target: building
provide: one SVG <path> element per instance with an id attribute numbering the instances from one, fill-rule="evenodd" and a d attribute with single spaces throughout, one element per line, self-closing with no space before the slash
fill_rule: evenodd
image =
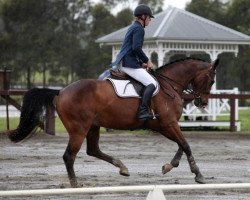
<path id="1" fill-rule="evenodd" d="M 151 57 L 153 53 L 156 53 L 158 57 L 158 66 L 161 66 L 168 61 L 171 56 L 177 53 L 186 55 L 195 54 L 208 54 L 212 61 L 216 59 L 218 55 L 224 52 L 230 52 L 237 56 L 239 45 L 250 45 L 250 36 L 244 34 L 194 14 L 190 13 L 190 12 L 173 7 L 168 7 L 166 10 L 156 15 L 154 19 L 154 23 L 150 23 L 148 27 L 145 30 L 145 37 L 143 49 L 147 56 Z M 122 42 L 128 27 L 126 27 L 121 29 L 97 39 L 96 42 L 100 43 L 100 45 L 112 45 L 112 59 L 114 60 L 119 52 Z"/>

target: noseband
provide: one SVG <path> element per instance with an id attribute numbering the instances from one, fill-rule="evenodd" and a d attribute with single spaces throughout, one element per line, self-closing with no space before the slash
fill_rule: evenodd
<path id="1" fill-rule="evenodd" d="M 200 107 L 202 106 L 202 102 L 201 93 L 200 91 L 196 91 L 192 89 L 187 89 L 183 90 L 185 91 L 189 94 L 193 95 L 194 99 L 194 102 L 195 106 Z"/>
<path id="2" fill-rule="evenodd" d="M 205 88 L 206 88 L 205 90 L 201 89 L 200 90 L 198 89 L 199 90 L 193 89 L 188 89 L 184 90 L 188 93 L 193 95 L 194 97 L 194 102 L 195 106 L 199 107 L 203 106 L 203 102 L 201 96 L 201 94 L 210 94 L 210 92 L 208 92 L 208 88 L 213 85 L 214 81 L 211 81 L 210 85 L 208 80 Z M 212 80 L 211 76 L 208 74 L 206 74 L 206 78 L 207 76 L 209 81 L 210 80 Z M 195 81 L 192 81 L 191 86 L 192 84 L 192 86 L 194 89 L 194 84 L 193 82 Z"/>

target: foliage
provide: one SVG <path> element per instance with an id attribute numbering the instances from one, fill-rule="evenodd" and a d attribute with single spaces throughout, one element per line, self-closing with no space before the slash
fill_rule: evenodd
<path id="1" fill-rule="evenodd" d="M 99 37 L 109 33 L 115 30 L 115 26 L 116 22 L 115 18 L 107 9 L 103 4 L 97 4 L 91 9 L 92 21 L 90 30 L 86 43 L 86 47 L 83 52 L 83 54 L 85 58 L 84 63 L 84 67 L 78 70 L 80 73 L 81 77 L 85 78 L 92 77 L 96 77 L 98 73 L 99 74 L 106 68 L 108 67 L 111 59 L 111 47 L 105 47 L 101 49 L 100 50 L 99 44 L 98 44 L 94 41 Z M 87 58 L 92 58 L 90 59 Z"/>
<path id="2" fill-rule="evenodd" d="M 25 83 L 28 88 L 33 87 L 36 82 L 37 73 L 42 74 L 42 82 L 43 86 L 51 86 L 51 84 L 62 83 L 65 85 L 80 78 L 96 78 L 104 69 L 108 68 L 111 61 L 111 46 L 106 46 L 101 47 L 94 41 L 100 37 L 126 26 L 130 25 L 133 19 L 133 12 L 130 8 L 125 6 L 122 10 L 115 15 L 109 11 L 117 5 L 126 2 L 125 0 L 120 1 L 116 0 L 104 0 L 97 4 L 93 4 L 91 0 L 17 0 L 0 0 L 0 63 L 1 67 L 6 66 L 12 69 L 12 85 L 20 85 Z M 223 3 L 219 0 L 192 0 L 187 6 L 187 10 L 247 34 L 250 34 L 249 23 L 250 25 L 250 14 L 248 11 L 250 7 L 250 1 L 246 0 L 232 0 L 231 3 Z M 241 91 L 249 90 L 250 86 L 250 67 L 248 64 L 250 60 L 249 54 L 250 50 L 248 46 L 241 46 L 237 59 L 231 54 L 223 54 L 219 56 L 221 60 L 218 70 L 218 74 L 217 87 L 225 89 L 235 87 L 239 87 Z M 136 3 L 149 5 L 155 14 L 162 10 L 163 0 L 135 0 Z"/>
<path id="3" fill-rule="evenodd" d="M 99 37 L 130 24 L 133 19 L 133 12 L 130 8 L 126 7 L 114 16 L 109 10 L 119 4 L 127 1 L 109 0 L 105 0 L 97 4 L 93 4 L 91 0 L 62 0 L 58 1 L 52 0 L 39 0 L 35 1 L 31 0 L 0 0 L 0 45 L 1 51 L 0 60 L 0 64 L 12 69 L 12 85 L 22 84 L 23 81 L 26 82 L 28 88 L 33 87 L 36 81 L 37 72 L 41 73 L 43 77 L 43 86 L 47 86 L 51 84 L 60 82 L 63 77 L 64 86 L 80 78 L 96 78 L 104 69 L 108 68 L 111 61 L 111 47 L 101 47 L 94 41 Z M 137 0 L 138 3 L 147 3 L 159 12 L 161 8 L 163 0 L 153 0 L 141 1 Z"/>
<path id="4" fill-rule="evenodd" d="M 155 14 L 156 14 L 162 11 L 163 4 L 163 0 L 139 0 L 138 4 L 144 4 L 148 5 L 151 9 L 154 15 Z"/>
<path id="5" fill-rule="evenodd" d="M 88 15 L 87 15 L 90 5 L 89 1 L 77 0 L 79 1 L 67 0 L 60 1 L 46 0 L 40 0 L 36 1 L 30 0 L 22 0 L 18 1 L 13 0 L 3 1 L 1 12 L 1 16 L 4 22 L 3 37 L 0 38 L 5 41 L 5 45 L 0 48 L 10 57 L 6 56 L 0 60 L 13 70 L 12 76 L 18 80 L 18 78 L 23 71 L 26 70 L 27 87 L 31 87 L 32 74 L 36 71 L 41 71 L 45 75 L 46 70 L 56 70 L 60 65 L 60 73 L 66 77 L 67 79 L 70 74 L 72 80 L 73 79 L 75 63 L 75 57 L 77 57 L 80 49 L 79 37 L 87 30 L 87 25 L 82 21 L 87 21 Z M 47 80 L 44 77 L 44 82 Z"/>
<path id="6" fill-rule="evenodd" d="M 250 21 L 250 14 L 249 10 L 250 6 L 250 0 L 233 0 L 228 3 L 224 3 L 219 0 L 202 0 L 204 1 L 197 0 L 193 0 L 187 5 L 186 9 L 191 12 L 211 20 L 238 31 L 246 34 L 250 35 L 250 31 L 249 27 Z M 249 64 L 250 60 L 249 53 L 250 55 L 250 50 L 249 46 L 240 46 L 238 55 L 236 58 L 233 54 L 225 53 L 219 55 L 220 61 L 220 65 L 217 69 L 217 88 L 230 89 L 234 87 L 238 87 L 242 91 L 249 91 L 250 85 L 250 77 L 248 76 L 250 73 L 250 66 Z"/>
<path id="7" fill-rule="evenodd" d="M 214 1 L 208 0 L 202 0 L 204 1 L 196 0 L 192 0 L 191 3 L 187 4 L 186 10 L 187 10 L 200 16 L 217 22 L 221 24 L 225 24 L 225 19 L 224 17 L 226 12 L 226 8 L 225 5 L 227 5 L 223 3 L 219 0 L 212 0 Z"/>

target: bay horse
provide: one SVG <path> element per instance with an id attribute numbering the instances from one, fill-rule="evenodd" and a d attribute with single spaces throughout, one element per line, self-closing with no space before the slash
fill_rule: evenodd
<path id="1" fill-rule="evenodd" d="M 86 79 L 77 81 L 60 90 L 54 90 L 45 88 L 41 89 L 35 88 L 28 91 L 24 96 L 19 125 L 17 129 L 7 132 L 11 141 L 18 142 L 31 135 L 39 124 L 44 108 L 48 106 L 54 106 L 59 116 L 69 135 L 69 141 L 63 157 L 71 186 L 78 187 L 77 179 L 74 170 L 74 162 L 84 140 L 86 137 L 87 143 L 86 153 L 91 156 L 107 161 L 120 169 L 119 173 L 125 176 L 129 176 L 129 171 L 122 161 L 102 152 L 99 147 L 100 127 L 116 129 L 131 129 L 146 128 L 154 131 L 177 143 L 178 150 L 170 163 L 162 166 L 162 174 L 169 172 L 172 168 L 177 167 L 184 151 L 187 157 L 191 172 L 195 174 L 195 181 L 199 183 L 205 183 L 204 178 L 196 164 L 189 145 L 184 137 L 178 124 L 180 118 L 182 113 L 183 105 L 182 94 L 187 85 L 191 84 L 193 89 L 192 93 L 195 99 L 195 105 L 199 107 L 203 107 L 207 105 L 211 87 L 214 82 L 216 68 L 219 62 L 218 59 L 211 63 L 196 59 L 188 58 L 162 66 L 151 73 L 158 81 L 160 86 L 160 90 L 157 95 L 152 98 L 151 108 L 160 116 L 157 119 L 144 122 L 138 120 L 137 115 L 140 102 L 140 98 L 122 98 L 117 96 L 110 82 L 106 80 L 102 80 Z"/>

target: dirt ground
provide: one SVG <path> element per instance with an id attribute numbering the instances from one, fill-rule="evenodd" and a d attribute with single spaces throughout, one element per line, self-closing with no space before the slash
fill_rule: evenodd
<path id="1" fill-rule="evenodd" d="M 177 145 L 173 142 L 160 135 L 154 133 L 146 134 L 133 134 L 126 132 L 112 133 L 106 134 L 102 134 L 100 141 L 100 148 L 106 153 L 112 155 L 121 159 L 128 168 L 130 172 L 130 177 L 124 177 L 119 174 L 117 168 L 103 161 L 86 155 L 85 151 L 86 147 L 86 143 L 84 143 L 75 163 L 75 169 L 79 183 L 86 187 L 140 185 L 195 184 L 194 176 L 190 171 L 187 161 L 186 156 L 183 156 L 179 167 L 174 169 L 167 174 L 162 175 L 161 170 L 162 165 L 171 161 L 177 149 Z M 43 189 L 59 188 L 70 187 L 62 157 L 68 141 L 68 137 L 65 133 L 59 136 L 50 136 L 42 133 L 41 132 L 28 140 L 19 144 L 13 144 L 2 134 L 0 134 L 0 190 Z M 184 132 L 185 135 L 190 145 L 198 166 L 206 179 L 206 183 L 245 183 L 250 182 L 250 134 L 243 133 L 213 132 Z M 250 199 L 250 190 L 218 190 L 196 191 L 186 191 L 164 192 L 166 199 L 170 200 L 183 199 L 187 200 L 204 199 L 225 199 L 229 200 L 236 199 L 245 200 Z M 136 193 L 131 192 L 127 193 L 100 194 L 90 195 L 66 195 L 44 196 L 12 197 L 0 197 L 0 199 L 23 199 L 27 200 L 34 199 L 84 199 L 107 200 L 145 200 L 147 196 L 148 192 L 142 192 Z"/>

